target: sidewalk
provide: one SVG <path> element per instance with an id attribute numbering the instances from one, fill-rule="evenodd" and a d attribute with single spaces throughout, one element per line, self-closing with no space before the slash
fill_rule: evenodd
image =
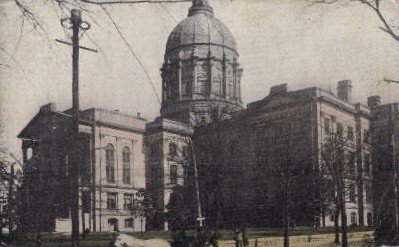
<path id="1" fill-rule="evenodd" d="M 333 244 L 334 238 L 334 234 L 332 233 L 330 234 L 320 234 L 311 236 L 311 240 L 309 243 L 309 237 L 305 235 L 301 236 L 290 236 L 290 246 L 297 247 L 322 247 L 336 246 Z M 266 238 L 250 239 L 250 243 L 249 247 L 283 247 L 283 237 L 268 237 Z M 348 233 L 349 246 L 353 247 L 368 246 L 372 246 L 364 244 L 364 238 L 371 238 L 372 231 L 367 232 Z M 219 243 L 219 247 L 235 247 L 235 241 L 222 241 Z M 369 235 L 369 237 L 366 236 Z"/>

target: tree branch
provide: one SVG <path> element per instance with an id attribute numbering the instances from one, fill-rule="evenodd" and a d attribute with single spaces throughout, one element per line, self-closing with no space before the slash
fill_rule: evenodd
<path id="1" fill-rule="evenodd" d="M 399 85 L 399 81 L 397 80 L 395 80 L 384 78 L 384 81 L 390 83 L 398 83 Z"/>
<path id="2" fill-rule="evenodd" d="M 122 0 L 108 1 L 104 1 L 98 0 L 100 1 L 86 0 L 79 0 L 85 3 L 97 5 L 104 5 L 123 4 L 127 4 L 146 3 L 176 3 L 187 2 L 191 2 L 191 0 Z"/>

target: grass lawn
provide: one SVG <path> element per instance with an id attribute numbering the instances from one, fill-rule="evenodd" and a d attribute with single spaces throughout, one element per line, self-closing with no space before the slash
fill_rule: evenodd
<path id="1" fill-rule="evenodd" d="M 71 238 L 69 235 L 65 235 L 56 233 L 42 233 L 42 247 L 71 247 Z M 112 233 L 90 233 L 86 239 L 80 241 L 82 247 L 107 247 L 112 239 Z M 36 236 L 32 235 L 33 236 L 20 239 L 11 244 L 12 246 L 21 247 L 37 247 L 36 242 Z"/>
<path id="2" fill-rule="evenodd" d="M 246 230 L 248 238 L 253 239 L 259 238 L 274 237 L 283 236 L 283 229 L 276 229 L 266 228 L 262 229 L 260 228 L 254 229 L 250 228 Z M 291 236 L 309 235 L 309 234 L 313 235 L 322 234 L 334 233 L 333 227 L 327 227 L 318 229 L 306 227 L 298 227 L 293 230 L 289 232 Z M 172 240 L 172 232 L 168 231 L 159 231 L 154 232 L 150 232 L 136 233 L 127 233 L 141 239 L 160 238 L 168 240 Z M 234 236 L 234 229 L 224 229 L 220 230 L 221 236 L 221 240 L 233 240 Z M 354 228 L 348 228 L 348 233 L 357 232 L 363 232 L 372 231 L 371 228 L 364 227 L 360 227 Z M 185 232 L 189 237 L 195 234 L 195 230 L 189 230 Z"/>
<path id="3" fill-rule="evenodd" d="M 333 236 L 333 228 L 322 228 L 318 229 L 308 228 L 302 228 L 298 227 L 291 231 L 291 238 L 292 242 L 291 246 L 332 246 L 327 244 L 332 242 Z M 283 231 L 280 229 L 247 229 L 247 235 L 252 242 L 258 239 L 260 246 L 282 246 L 282 241 Z M 71 242 L 70 236 L 56 233 L 42 233 L 42 247 L 69 247 Z M 90 233 L 85 240 L 81 240 L 81 247 L 107 247 L 112 239 L 112 233 Z M 160 238 L 168 240 L 172 240 L 172 232 L 166 231 L 156 231 L 152 232 L 145 232 L 127 233 L 141 239 Z M 371 230 L 367 228 L 349 228 L 349 239 L 355 241 L 361 241 L 362 236 L 368 231 L 369 234 Z M 220 230 L 222 235 L 221 240 L 222 246 L 234 246 L 232 242 L 234 235 L 234 229 Z M 36 239 L 34 235 L 30 237 L 24 238 L 14 242 L 12 246 L 25 247 L 36 247 Z M 306 244 L 309 233 L 312 233 L 312 245 Z M 187 235 L 191 235 L 195 234 L 195 231 L 187 231 Z"/>

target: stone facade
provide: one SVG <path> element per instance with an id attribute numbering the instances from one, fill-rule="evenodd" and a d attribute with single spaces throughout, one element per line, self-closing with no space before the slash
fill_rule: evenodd
<path id="1" fill-rule="evenodd" d="M 223 216 L 222 219 L 227 225 L 240 223 L 239 215 L 244 216 L 244 220 L 255 219 L 254 221 L 245 223 L 263 227 L 280 225 L 282 209 L 279 187 L 283 186 L 274 172 L 276 167 L 281 166 L 283 155 L 297 166 L 302 175 L 300 179 L 295 180 L 294 190 L 301 190 L 307 191 L 302 199 L 313 194 L 311 172 L 322 165 L 322 153 L 323 147 L 327 140 L 327 133 L 335 131 L 339 125 L 350 137 L 345 149 L 345 155 L 356 157 L 353 161 L 355 168 L 348 184 L 355 188 L 354 195 L 347 195 L 347 212 L 349 219 L 349 224 L 358 225 L 369 225 L 373 223 L 368 218 L 372 212 L 370 193 L 371 181 L 370 162 L 371 146 L 367 136 L 369 132 L 370 113 L 367 107 L 347 101 L 319 88 L 309 88 L 297 91 L 288 91 L 286 85 L 279 85 L 271 88 L 269 95 L 263 99 L 249 104 L 247 109 L 239 112 L 230 119 L 219 123 L 195 134 L 199 135 L 199 145 L 203 144 L 203 159 L 200 168 L 204 174 L 200 177 L 214 177 L 215 169 L 211 166 L 218 166 L 219 173 L 223 174 L 216 185 L 220 187 L 218 192 L 215 188 L 215 183 L 203 182 L 204 205 L 216 199 L 212 194 L 220 193 Z M 296 206 L 308 211 L 308 216 L 320 213 L 320 224 L 324 226 L 333 226 L 332 205 L 322 210 L 298 203 Z M 206 158 L 215 154 L 210 153 L 207 143 L 217 135 L 219 156 L 209 163 Z M 298 216 L 295 220 L 298 225 L 312 224 L 312 218 L 302 219 Z M 209 218 L 213 218 L 212 212 L 216 205 L 211 203 L 208 207 Z M 368 169 L 364 169 L 366 162 Z M 251 218 L 251 213 L 256 215 Z"/>
<path id="2" fill-rule="evenodd" d="M 375 223 L 378 230 L 378 235 L 386 233 L 395 228 L 395 220 L 397 220 L 397 202 L 394 201 L 395 193 L 397 199 L 398 173 L 398 161 L 399 119 L 399 108 L 398 103 L 385 104 L 381 105 L 381 100 L 379 96 L 374 96 L 369 98 L 368 103 L 374 120 L 371 122 L 373 151 L 372 154 L 373 174 L 374 178 L 373 185 L 373 199 L 375 215 Z"/>
<path id="3" fill-rule="evenodd" d="M 148 123 L 146 127 L 147 130 L 145 139 L 146 153 L 147 188 L 151 196 L 154 210 L 154 214 L 149 221 L 148 226 L 152 229 L 159 229 L 168 230 L 168 223 L 165 219 L 165 215 L 167 211 L 166 207 L 168 206 L 170 200 L 170 196 L 176 186 L 181 186 L 187 183 L 188 178 L 186 173 L 190 164 L 188 159 L 188 155 L 190 146 L 190 138 L 192 134 L 192 129 L 186 124 L 162 118 L 157 118 L 154 122 Z"/>
<path id="4" fill-rule="evenodd" d="M 93 108 L 83 111 L 80 126 L 80 149 L 82 162 L 80 166 L 80 208 L 79 213 L 81 217 L 80 224 L 81 229 L 89 229 L 93 231 L 108 231 L 117 229 L 125 231 L 145 231 L 145 217 L 134 211 L 132 207 L 137 197 L 139 189 L 145 189 L 145 158 L 143 150 L 143 140 L 146 120 L 140 118 L 122 114 L 118 112 Z M 18 136 L 22 141 L 24 162 L 28 167 L 35 162 L 39 162 L 44 183 L 51 184 L 51 193 L 46 193 L 47 197 L 39 199 L 49 203 L 49 208 L 52 212 L 45 224 L 45 229 L 62 232 L 71 230 L 70 225 L 68 197 L 70 168 L 69 159 L 71 157 L 70 130 L 71 117 L 69 111 L 59 112 L 53 103 L 41 107 L 40 111 Z"/>

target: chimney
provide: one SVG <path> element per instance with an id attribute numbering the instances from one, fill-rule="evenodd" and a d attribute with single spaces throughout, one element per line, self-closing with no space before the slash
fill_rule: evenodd
<path id="1" fill-rule="evenodd" d="M 343 81 L 339 81 L 337 85 L 337 97 L 342 100 L 346 102 L 351 102 L 352 100 L 351 96 L 352 97 L 351 93 L 352 89 L 352 82 L 349 80 L 341 80 Z"/>
<path id="2" fill-rule="evenodd" d="M 283 94 L 287 93 L 287 84 L 279 84 L 281 85 L 277 85 L 270 88 L 270 95 L 279 94 Z"/>
<path id="3" fill-rule="evenodd" d="M 375 96 L 371 96 L 367 98 L 367 102 L 368 106 L 372 112 L 373 111 L 375 110 L 380 106 L 381 102 L 381 97 L 377 95 L 373 95 Z"/>
<path id="4" fill-rule="evenodd" d="M 40 107 L 40 112 L 52 112 L 57 111 L 57 108 L 55 103 L 51 102 L 50 103 L 43 105 Z"/>

